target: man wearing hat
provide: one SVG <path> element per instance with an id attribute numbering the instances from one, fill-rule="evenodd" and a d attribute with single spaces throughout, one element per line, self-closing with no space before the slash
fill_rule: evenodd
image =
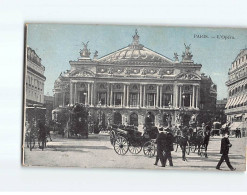
<path id="1" fill-rule="evenodd" d="M 154 164 L 155 165 L 157 165 L 159 160 L 160 160 L 162 167 L 165 167 L 164 158 L 163 152 L 164 152 L 166 138 L 166 134 L 163 132 L 163 128 L 160 128 L 159 131 L 159 133 L 156 140 L 157 146 L 157 153 L 156 160 Z"/>
<path id="2" fill-rule="evenodd" d="M 232 145 L 229 140 L 229 135 L 230 134 L 226 133 L 225 134 L 221 141 L 221 145 L 220 154 L 222 154 L 221 158 L 216 167 L 216 169 L 220 170 L 220 167 L 224 160 L 225 160 L 225 161 L 227 165 L 230 169 L 231 171 L 235 171 L 236 169 L 237 168 L 233 168 L 229 160 L 228 153 L 229 153 L 229 149 Z"/>
<path id="3" fill-rule="evenodd" d="M 167 159 L 168 159 L 170 167 L 171 166 L 173 166 L 172 158 L 171 154 L 171 150 L 172 151 L 174 150 L 173 146 L 173 142 L 174 136 L 173 138 L 172 130 L 170 128 L 166 128 L 168 129 L 165 129 L 165 135 L 166 133 L 165 141 L 165 145 L 164 149 L 165 151 L 164 160 L 164 164 L 166 167 L 166 163 Z"/>

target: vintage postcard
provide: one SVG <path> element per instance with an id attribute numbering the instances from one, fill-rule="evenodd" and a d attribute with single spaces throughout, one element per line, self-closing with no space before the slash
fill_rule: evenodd
<path id="1" fill-rule="evenodd" d="M 23 130 L 22 161 L 24 166 L 76 167 L 89 168 L 123 168 L 170 170 L 246 171 L 247 103 L 247 29 L 151 26 L 89 25 L 57 24 L 26 24 L 25 33 L 25 61 Z"/>

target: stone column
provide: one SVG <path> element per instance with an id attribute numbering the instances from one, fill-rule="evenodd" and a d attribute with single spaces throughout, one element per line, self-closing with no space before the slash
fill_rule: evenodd
<path id="1" fill-rule="evenodd" d="M 90 96 L 91 92 L 90 83 L 88 83 L 88 87 L 87 96 L 87 100 L 86 104 L 90 105 Z"/>
<path id="2" fill-rule="evenodd" d="M 178 87 L 175 83 L 174 88 L 174 92 L 173 90 L 174 97 L 173 95 L 174 103 L 174 107 L 177 108 L 178 106 Z"/>
<path id="3" fill-rule="evenodd" d="M 78 103 L 77 100 L 77 83 L 74 83 L 75 87 L 74 98 L 74 103 Z"/>
<path id="4" fill-rule="evenodd" d="M 193 89 L 192 98 L 192 107 L 195 108 L 195 85 L 193 85 Z"/>
<path id="5" fill-rule="evenodd" d="M 143 107 L 146 107 L 146 85 L 143 85 L 143 89 L 144 87 L 143 92 Z"/>
<path id="6" fill-rule="evenodd" d="M 193 97 L 191 93 L 190 95 L 190 109 L 192 106 L 192 97 Z"/>
<path id="7" fill-rule="evenodd" d="M 65 104 L 65 92 L 63 90 L 62 95 L 62 99 L 63 97 L 62 101 L 62 105 L 64 108 Z"/>
<path id="8" fill-rule="evenodd" d="M 139 107 L 142 107 L 142 102 L 143 104 L 142 99 L 143 96 L 142 91 L 142 84 L 140 84 L 140 92 L 139 93 L 140 95 L 139 98 L 140 96 Z M 139 121 L 139 120 L 138 119 L 138 121 Z"/>
<path id="9" fill-rule="evenodd" d="M 94 103 L 93 103 L 94 89 L 94 84 L 92 82 L 90 86 L 91 86 L 91 94 L 90 95 L 91 99 L 90 102 L 91 100 L 90 104 L 92 107 Z"/>
<path id="10" fill-rule="evenodd" d="M 173 94 L 171 94 L 170 101 L 170 105 L 173 106 Z"/>
<path id="11" fill-rule="evenodd" d="M 199 86 L 196 86 L 196 108 L 198 108 L 199 100 Z"/>
<path id="12" fill-rule="evenodd" d="M 182 107 L 182 85 L 180 85 L 179 88 L 179 107 Z"/>
<path id="13" fill-rule="evenodd" d="M 107 83 L 107 106 L 110 106 L 110 83 Z"/>
<path id="14" fill-rule="evenodd" d="M 111 82 L 110 84 L 110 106 L 112 106 L 113 92 L 113 86 Z"/>
<path id="15" fill-rule="evenodd" d="M 159 85 L 157 85 L 156 99 L 156 107 L 159 107 Z"/>
<path id="16" fill-rule="evenodd" d="M 163 91 L 162 93 L 163 87 L 161 84 L 160 89 L 160 102 L 159 107 L 162 108 L 162 99 Z"/>
<path id="17" fill-rule="evenodd" d="M 138 92 L 137 97 L 137 103 L 136 107 L 138 107 L 140 104 L 140 94 Z"/>
<path id="18" fill-rule="evenodd" d="M 123 105 L 125 108 L 126 104 L 126 84 L 124 84 L 123 95 Z"/>
<path id="19" fill-rule="evenodd" d="M 73 104 L 73 84 L 74 83 L 70 82 L 70 102 L 69 100 L 70 104 Z"/>
<path id="20" fill-rule="evenodd" d="M 127 86 L 127 99 L 126 97 L 127 102 L 126 103 L 127 107 L 129 107 L 129 83 Z"/>
<path id="21" fill-rule="evenodd" d="M 154 92 L 154 107 L 156 107 L 156 94 Z"/>

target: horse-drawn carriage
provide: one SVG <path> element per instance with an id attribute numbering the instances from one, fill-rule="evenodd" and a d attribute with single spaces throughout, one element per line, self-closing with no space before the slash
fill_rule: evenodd
<path id="1" fill-rule="evenodd" d="M 56 131 L 64 137 L 65 136 L 69 138 L 70 137 L 83 138 L 88 138 L 88 131 L 89 127 L 88 120 L 88 111 L 86 106 L 82 104 L 76 104 L 76 105 L 68 107 L 59 107 L 54 110 L 53 111 L 54 131 Z"/>
<path id="2" fill-rule="evenodd" d="M 156 139 L 158 132 L 158 131 L 157 127 L 153 127 L 147 130 L 143 134 L 137 130 L 135 126 L 112 125 L 112 129 L 110 132 L 110 141 L 113 146 L 116 153 L 120 155 L 125 155 L 128 151 L 133 154 L 137 154 L 141 152 L 142 148 L 143 149 L 144 155 L 151 157 L 155 155 L 155 148 L 154 139 Z"/>
<path id="3" fill-rule="evenodd" d="M 182 152 L 182 156 L 183 160 L 186 160 L 185 155 L 185 154 L 189 155 L 191 151 L 192 152 L 196 152 L 197 150 L 198 155 L 202 155 L 204 152 L 204 154 L 207 158 L 207 147 L 209 142 L 210 132 L 208 128 L 206 128 L 204 129 L 195 125 L 191 125 L 190 127 L 184 127 L 180 129 L 179 129 L 175 132 L 174 139 L 175 151 L 177 152 L 179 147 L 181 148 Z"/>
<path id="4" fill-rule="evenodd" d="M 34 104 L 32 105 L 28 105 L 26 108 L 26 113 L 25 132 L 25 141 L 27 146 L 30 150 L 30 151 L 34 148 L 36 143 L 38 143 L 39 148 L 43 150 L 46 145 L 47 140 L 47 136 L 51 135 L 47 132 L 46 123 L 46 108 L 45 108 L 40 105 Z"/>

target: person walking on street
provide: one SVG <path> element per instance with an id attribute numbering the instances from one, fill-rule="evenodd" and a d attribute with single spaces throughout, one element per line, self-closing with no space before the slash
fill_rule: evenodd
<path id="1" fill-rule="evenodd" d="M 160 160 L 162 167 L 165 167 L 164 156 L 163 154 L 165 146 L 166 137 L 165 133 L 164 133 L 162 128 L 159 130 L 161 131 L 158 135 L 156 140 L 157 146 L 157 153 L 156 160 L 154 164 L 155 165 L 157 165 L 159 160 Z"/>
<path id="2" fill-rule="evenodd" d="M 228 153 L 229 153 L 229 149 L 232 145 L 229 140 L 229 135 L 230 134 L 226 133 L 225 134 L 221 141 L 221 145 L 220 154 L 222 154 L 221 158 L 216 167 L 216 169 L 220 170 L 220 167 L 224 160 L 225 160 L 225 161 L 227 165 L 230 169 L 232 171 L 236 170 L 236 168 L 233 168 L 229 160 Z"/>
<path id="3" fill-rule="evenodd" d="M 172 156 L 171 155 L 171 151 L 173 151 L 174 150 L 173 145 L 173 140 L 174 138 L 172 132 L 171 134 L 171 129 L 167 128 L 165 131 L 166 133 L 164 149 L 165 151 L 164 160 L 164 164 L 166 167 L 167 158 L 169 162 L 170 167 L 171 166 L 173 166 Z"/>

